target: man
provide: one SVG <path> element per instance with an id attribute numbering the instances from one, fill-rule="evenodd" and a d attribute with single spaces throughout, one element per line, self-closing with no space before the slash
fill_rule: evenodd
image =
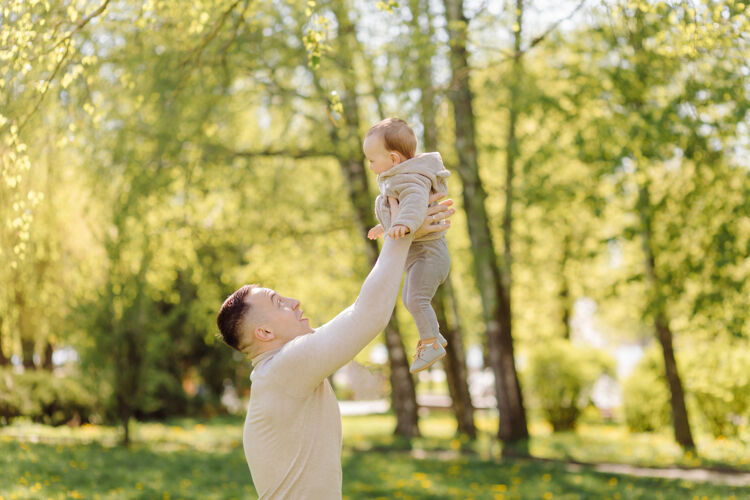
<path id="1" fill-rule="evenodd" d="M 356 302 L 321 327 L 312 330 L 297 300 L 282 296 L 272 290 L 255 285 L 245 285 L 228 297 L 221 307 L 217 321 L 224 342 L 246 355 L 253 363 L 251 395 L 244 427 L 243 442 L 247 462 L 260 499 L 306 499 L 317 500 L 340 499 L 342 484 L 341 455 L 341 419 L 338 404 L 327 377 L 351 360 L 387 325 L 395 304 L 408 251 L 413 238 L 445 230 L 450 226 L 451 200 L 429 207 L 424 223 L 414 234 L 395 240 L 386 238 L 378 260 L 363 284 Z M 433 202 L 445 195 L 435 194 L 429 200 Z M 394 211 L 398 211 L 397 200 L 393 200 Z"/>

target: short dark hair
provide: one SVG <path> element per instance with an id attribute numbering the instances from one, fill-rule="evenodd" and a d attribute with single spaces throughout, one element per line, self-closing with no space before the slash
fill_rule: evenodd
<path id="1" fill-rule="evenodd" d="M 216 335 L 225 343 L 234 349 L 239 350 L 239 339 L 241 332 L 240 327 L 243 319 L 251 307 L 244 301 L 247 295 L 256 285 L 244 285 L 229 296 L 223 303 L 217 316 L 217 323 L 220 333 Z"/>
<path id="2" fill-rule="evenodd" d="M 391 117 L 383 120 L 371 127 L 366 134 L 365 138 L 370 136 L 379 135 L 383 138 L 386 151 L 396 151 L 400 153 L 408 159 L 414 158 L 416 150 L 417 142 L 416 135 L 406 121 L 395 117 Z"/>

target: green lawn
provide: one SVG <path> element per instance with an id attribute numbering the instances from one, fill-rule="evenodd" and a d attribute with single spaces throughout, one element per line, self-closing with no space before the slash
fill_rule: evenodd
<path id="1" fill-rule="evenodd" d="M 138 423 L 134 429 L 135 443 L 129 450 L 115 446 L 117 430 L 109 427 L 53 428 L 23 422 L 0 429 L 0 500 L 15 498 L 82 498 L 93 499 L 158 498 L 225 499 L 256 498 L 243 455 L 241 440 L 242 418 L 218 418 L 207 422 L 184 419 L 161 423 Z M 563 463 L 542 463 L 520 460 L 502 460 L 497 457 L 498 445 L 489 436 L 495 425 L 491 417 L 478 418 L 481 438 L 474 444 L 452 437 L 453 422 L 447 414 L 434 413 L 421 421 L 425 437 L 415 440 L 410 449 L 388 435 L 393 425 L 392 415 L 344 418 L 344 496 L 350 498 L 409 498 L 598 499 L 663 498 L 667 499 L 750 498 L 750 489 L 675 480 L 648 479 L 597 473 L 585 467 L 572 471 Z M 579 460 L 668 465 L 675 462 L 695 462 L 695 457 L 683 457 L 672 448 L 667 436 L 628 435 L 622 428 L 592 425 L 578 433 L 552 435 L 541 423 L 532 427 L 531 451 L 539 456 L 558 457 L 570 456 Z M 746 468 L 748 455 L 736 455 L 742 447 L 717 442 L 711 462 Z"/>

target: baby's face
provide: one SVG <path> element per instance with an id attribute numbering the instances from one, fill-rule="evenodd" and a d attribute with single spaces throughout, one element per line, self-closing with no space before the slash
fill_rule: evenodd
<path id="1" fill-rule="evenodd" d="M 369 168 L 376 174 L 380 174 L 390 169 L 401 161 L 400 155 L 395 152 L 388 152 L 385 147 L 383 137 L 376 134 L 367 137 L 364 141 L 363 147 L 364 153 L 369 163 Z"/>

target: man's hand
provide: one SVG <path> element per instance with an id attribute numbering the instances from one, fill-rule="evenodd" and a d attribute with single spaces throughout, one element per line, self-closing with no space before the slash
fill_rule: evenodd
<path id="1" fill-rule="evenodd" d="M 383 236 L 384 232 L 384 227 L 380 224 L 379 224 L 369 230 L 367 236 L 369 239 L 373 240 Z"/>
<path id="2" fill-rule="evenodd" d="M 433 206 L 428 206 L 425 218 L 422 225 L 416 231 L 414 237 L 419 238 L 428 234 L 444 231 L 450 228 L 450 222 L 449 218 L 455 213 L 455 209 L 451 208 L 454 202 L 450 199 L 446 199 Z M 396 198 L 390 197 L 388 199 L 391 210 L 392 220 L 395 220 L 399 212 L 398 201 Z M 442 199 L 446 193 L 432 193 L 429 198 L 430 204 Z"/>
<path id="3" fill-rule="evenodd" d="M 408 233 L 409 231 L 408 227 L 399 224 L 391 227 L 391 228 L 388 234 L 391 239 L 397 239 L 402 237 Z"/>

